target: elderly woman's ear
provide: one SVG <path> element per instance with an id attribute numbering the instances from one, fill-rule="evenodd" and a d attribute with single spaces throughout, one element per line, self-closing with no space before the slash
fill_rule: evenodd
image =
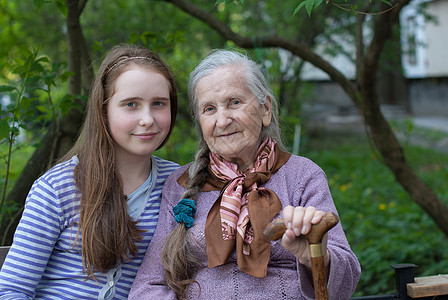
<path id="1" fill-rule="evenodd" d="M 262 125 L 266 127 L 270 125 L 272 116 L 272 100 L 270 96 L 267 96 L 267 100 L 265 104 L 261 105 L 263 106 L 263 121 L 261 122 L 264 124 Z"/>

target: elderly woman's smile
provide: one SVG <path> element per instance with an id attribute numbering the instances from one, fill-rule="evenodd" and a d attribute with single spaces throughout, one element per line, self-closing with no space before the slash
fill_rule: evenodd
<path id="1" fill-rule="evenodd" d="M 227 160 L 238 164 L 240 170 L 245 170 L 252 167 L 260 142 L 260 133 L 263 126 L 268 126 L 271 121 L 271 104 L 269 100 L 265 105 L 260 105 L 256 98 L 246 84 L 247 80 L 244 76 L 244 70 L 237 66 L 221 67 L 211 74 L 201 79 L 196 86 L 195 94 L 197 99 L 197 115 L 204 138 L 210 150 Z"/>

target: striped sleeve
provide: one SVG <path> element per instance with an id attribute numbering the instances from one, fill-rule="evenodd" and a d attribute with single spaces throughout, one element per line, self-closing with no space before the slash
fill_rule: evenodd
<path id="1" fill-rule="evenodd" d="M 148 246 L 152 238 L 156 228 L 158 220 L 161 198 L 163 187 L 168 176 L 175 170 L 179 168 L 179 164 L 153 156 L 153 161 L 156 165 L 153 176 L 155 181 L 151 191 L 150 196 L 145 206 L 145 208 L 139 220 L 138 227 L 145 230 L 143 238 L 140 242 L 136 242 L 138 249 L 138 253 L 133 260 L 122 265 L 122 281 L 125 281 L 129 284 L 125 292 L 126 298 L 132 284 L 146 252 Z M 119 294 L 121 290 L 117 289 L 116 293 Z"/>
<path id="2" fill-rule="evenodd" d="M 166 179 L 180 165 L 158 158 L 154 156 L 153 184 L 149 190 L 144 208 L 139 218 L 138 227 L 145 230 L 142 241 L 136 242 L 138 250 L 136 255 L 104 273 L 95 272 L 96 281 L 91 279 L 86 280 L 86 275 L 83 269 L 81 252 L 79 251 L 81 234 L 74 248 L 73 245 L 78 231 L 79 211 L 78 213 L 80 193 L 74 181 L 73 174 L 78 159 L 68 161 L 53 168 L 36 181 L 28 196 L 25 209 L 19 225 L 16 230 L 14 241 L 0 273 L 0 299 L 30 299 L 34 298 L 57 299 L 127 299 L 129 291 L 153 234 L 156 226 L 160 207 L 161 191 Z"/>
<path id="3" fill-rule="evenodd" d="M 55 244 L 60 233 L 61 215 L 60 201 L 53 187 L 45 177 L 40 177 L 33 185 L 27 197 L 23 214 L 14 236 L 14 242 L 2 267 L 0 274 L 0 298 L 4 299 L 3 295 L 7 294 L 11 297 L 18 298 L 33 298 L 35 294 L 35 290 L 46 268 Z M 58 176 L 65 177 L 64 170 L 55 170 Z"/>

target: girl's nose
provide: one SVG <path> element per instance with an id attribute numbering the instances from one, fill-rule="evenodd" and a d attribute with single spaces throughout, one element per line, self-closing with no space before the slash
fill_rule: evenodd
<path id="1" fill-rule="evenodd" d="M 140 116 L 139 125 L 142 126 L 150 126 L 153 122 L 154 120 L 150 110 L 145 110 Z"/>

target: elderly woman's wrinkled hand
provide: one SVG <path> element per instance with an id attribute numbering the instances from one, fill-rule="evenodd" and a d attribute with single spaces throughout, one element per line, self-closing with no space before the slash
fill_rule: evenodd
<path id="1" fill-rule="evenodd" d="M 317 224 L 321 221 L 325 213 L 324 212 L 313 207 L 300 207 L 286 206 L 283 211 L 283 217 L 285 222 L 286 230 L 282 238 L 281 243 L 284 248 L 288 250 L 296 256 L 301 264 L 303 264 L 309 268 L 311 268 L 310 250 L 309 243 L 306 238 L 306 236 L 311 230 L 312 225 Z M 326 246 L 327 242 L 327 234 L 325 234 L 322 241 L 323 249 L 326 257 L 325 262 L 327 263 L 329 259 Z"/>

